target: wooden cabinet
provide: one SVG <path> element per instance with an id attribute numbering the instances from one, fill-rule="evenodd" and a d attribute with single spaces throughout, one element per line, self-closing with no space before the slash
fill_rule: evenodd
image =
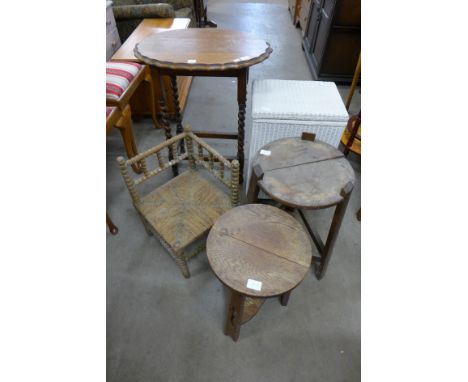
<path id="1" fill-rule="evenodd" d="M 112 5 L 112 1 L 107 1 L 106 4 L 106 62 L 110 59 L 114 53 L 121 45 L 120 38 L 117 29 L 116 24 L 111 5 Z"/>
<path id="2" fill-rule="evenodd" d="M 310 0 L 307 23 L 305 27 L 300 20 L 303 31 L 303 46 L 309 66 L 315 79 L 339 82 L 351 82 L 355 67 L 359 57 L 360 51 L 360 0 Z"/>
<path id="3" fill-rule="evenodd" d="M 302 34 L 304 35 L 308 23 L 309 17 L 310 8 L 312 0 L 301 0 L 301 3 L 298 17 L 298 21 L 302 30 Z"/>
<path id="4" fill-rule="evenodd" d="M 292 19 L 293 24 L 296 26 L 299 21 L 299 14 L 301 7 L 301 0 L 288 0 L 288 8 L 290 12 Z"/>

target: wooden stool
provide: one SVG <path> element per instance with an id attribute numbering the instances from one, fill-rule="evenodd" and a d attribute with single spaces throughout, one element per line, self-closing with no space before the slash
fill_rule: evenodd
<path id="1" fill-rule="evenodd" d="M 264 146 L 257 155 L 253 163 L 252 175 L 250 179 L 248 198 L 249 202 L 256 202 L 260 189 L 271 198 L 284 206 L 297 209 L 321 256 L 313 258 L 316 277 L 320 280 L 324 276 L 351 194 L 355 181 L 354 171 L 344 156 L 342 152 L 326 143 L 315 140 L 315 135 L 310 133 L 303 133 L 302 138 L 286 138 L 274 141 Z M 336 206 L 334 215 L 325 245 L 315 229 L 310 226 L 301 209 L 321 209 L 326 208 Z"/>
<path id="2" fill-rule="evenodd" d="M 275 207 L 258 204 L 251 204 L 234 208 L 221 216 L 213 226 L 209 234 L 206 247 L 208 260 L 215 274 L 221 282 L 231 290 L 231 298 L 227 313 L 224 333 L 235 341 L 238 339 L 241 325 L 250 320 L 257 312 L 266 298 L 280 296 L 281 305 L 286 306 L 291 292 L 304 278 L 307 273 L 311 263 L 311 243 L 300 223 L 287 213 Z"/>

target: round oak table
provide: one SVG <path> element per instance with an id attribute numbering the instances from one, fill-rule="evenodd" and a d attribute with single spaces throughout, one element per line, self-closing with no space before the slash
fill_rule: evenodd
<path id="1" fill-rule="evenodd" d="M 326 143 L 319 141 L 315 141 L 315 135 L 311 133 L 303 133 L 302 138 L 285 138 L 274 141 L 266 145 L 261 149 L 252 163 L 252 175 L 249 182 L 248 199 L 251 203 L 258 201 L 258 194 L 261 190 L 275 201 L 286 207 L 297 209 L 320 255 L 312 258 L 316 277 L 320 280 L 324 276 L 355 182 L 354 171 L 342 152 Z M 323 243 L 317 231 L 309 225 L 302 210 L 307 209 L 321 209 L 336 206 L 332 222 L 325 243 Z"/>
<path id="2" fill-rule="evenodd" d="M 134 51 L 135 56 L 141 61 L 152 66 L 156 76 L 168 75 L 171 79 L 172 91 L 175 105 L 176 133 L 182 133 L 182 117 L 179 104 L 176 76 L 237 77 L 238 127 L 238 134 L 232 134 L 221 132 L 193 131 L 197 135 L 203 138 L 236 139 L 238 144 L 237 157 L 240 164 L 240 181 L 243 182 L 244 156 L 245 117 L 248 75 L 249 67 L 262 62 L 267 59 L 272 51 L 269 43 L 251 34 L 234 30 L 220 29 L 190 28 L 182 30 L 173 30 L 150 35 L 135 46 Z M 161 110 L 165 111 L 163 88 L 161 86 L 161 97 L 160 102 Z M 163 117 L 162 122 L 167 131 L 168 126 L 167 118 Z"/>
<path id="3" fill-rule="evenodd" d="M 234 341 L 238 339 L 241 325 L 251 319 L 257 312 L 266 298 L 280 296 L 281 305 L 286 306 L 291 292 L 305 277 L 310 267 L 312 257 L 310 240 L 307 234 L 298 221 L 287 213 L 275 207 L 261 204 L 250 204 L 237 207 L 223 214 L 214 224 L 208 236 L 206 247 L 207 255 L 210 265 L 218 279 L 232 291 L 225 324 L 225 335 L 231 336 Z"/>

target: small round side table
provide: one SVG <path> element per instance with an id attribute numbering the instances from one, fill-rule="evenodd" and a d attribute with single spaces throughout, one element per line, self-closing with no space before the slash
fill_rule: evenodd
<path id="1" fill-rule="evenodd" d="M 228 29 L 190 28 L 178 30 L 172 30 L 150 35 L 135 46 L 134 53 L 139 60 L 151 66 L 156 79 L 166 75 L 171 78 L 172 90 L 175 108 L 176 131 L 177 135 L 183 130 L 176 76 L 237 77 L 238 127 L 237 134 L 232 134 L 225 131 L 212 132 L 204 131 L 194 131 L 195 134 L 201 138 L 232 139 L 237 140 L 237 158 L 240 164 L 240 182 L 243 183 L 244 156 L 245 123 L 247 92 L 247 86 L 249 75 L 249 68 L 266 60 L 272 52 L 271 44 L 249 33 Z M 169 126 L 164 115 L 166 108 L 162 89 L 160 95 L 160 103 L 163 113 L 162 124 L 169 130 Z M 180 152 L 184 152 L 182 144 Z"/>
<path id="2" fill-rule="evenodd" d="M 235 341 L 238 339 L 241 325 L 248 321 L 256 314 L 266 298 L 280 296 L 280 301 L 283 306 L 287 305 L 290 293 L 305 277 L 310 267 L 312 257 L 310 240 L 307 234 L 298 221 L 287 213 L 275 207 L 259 204 L 250 204 L 234 208 L 222 215 L 214 224 L 208 236 L 206 247 L 207 255 L 210 265 L 218 279 L 231 290 L 231 296 L 227 314 L 224 333 Z"/>
<path id="3" fill-rule="evenodd" d="M 301 138 L 285 138 L 274 141 L 266 145 L 261 149 L 252 163 L 252 170 L 247 197 L 250 203 L 258 202 L 258 194 L 261 190 L 275 201 L 286 207 L 297 209 L 320 255 L 314 256 L 312 261 L 317 279 L 321 279 L 325 274 L 327 267 L 355 182 L 354 171 L 342 152 L 328 144 L 320 141 L 315 141 L 315 135 L 311 133 L 303 133 Z M 324 244 L 316 230 L 310 226 L 304 216 L 303 209 L 321 209 L 336 206 L 332 222 Z"/>

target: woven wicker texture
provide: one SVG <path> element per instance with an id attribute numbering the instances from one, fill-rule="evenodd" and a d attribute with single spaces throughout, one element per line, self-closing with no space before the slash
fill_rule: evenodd
<path id="1" fill-rule="evenodd" d="M 204 171 L 186 171 L 163 185 L 141 199 L 141 203 L 137 207 L 149 223 L 172 248 L 177 249 L 186 247 L 209 230 L 218 217 L 231 208 L 230 193 L 221 183 L 210 174 Z"/>
<path id="2" fill-rule="evenodd" d="M 340 95 L 336 86 L 333 82 L 311 81 L 269 80 L 258 80 L 253 82 L 252 114 L 253 118 L 257 119 L 261 118 L 266 119 L 306 120 L 319 121 L 347 122 L 349 117 Z"/>

